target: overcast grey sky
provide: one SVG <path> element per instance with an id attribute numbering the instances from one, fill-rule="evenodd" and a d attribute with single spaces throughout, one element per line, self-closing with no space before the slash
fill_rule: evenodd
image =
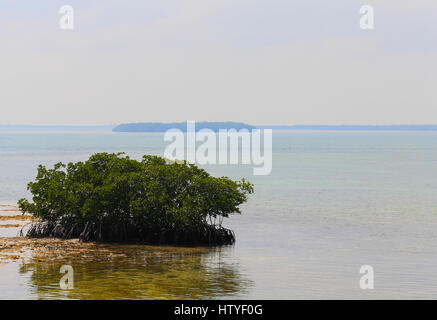
<path id="1" fill-rule="evenodd" d="M 437 123 L 437 0 L 362 0 L 129 0 L 14 1 L 2 0 L 0 4 L 0 123 L 45 124 L 100 124 L 147 121 L 242 121 L 252 124 L 409 124 Z M 71 4 L 75 10 L 75 31 L 59 29 L 59 7 Z M 360 30 L 360 7 L 367 4 L 375 7 L 375 30 Z"/>

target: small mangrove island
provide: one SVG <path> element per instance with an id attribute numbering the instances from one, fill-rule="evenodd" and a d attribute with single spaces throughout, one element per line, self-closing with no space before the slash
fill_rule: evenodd
<path id="1" fill-rule="evenodd" d="M 160 244 L 195 245 L 218 245 L 233 244 L 235 240 L 234 232 L 221 226 L 223 219 L 234 213 L 241 213 L 239 206 L 247 201 L 249 194 L 254 193 L 253 185 L 244 179 L 237 181 L 224 177 L 213 177 L 209 173 L 193 164 L 185 162 L 172 162 L 157 156 L 145 155 L 140 162 L 130 158 L 122 153 L 98 153 L 91 156 L 87 161 L 67 164 L 57 163 L 51 170 L 40 164 L 35 181 L 28 184 L 28 189 L 31 193 L 33 202 L 23 199 L 18 200 L 18 205 L 23 213 L 30 213 L 35 220 L 28 229 L 26 236 L 32 238 L 54 237 L 64 239 L 79 239 L 83 241 Z"/>

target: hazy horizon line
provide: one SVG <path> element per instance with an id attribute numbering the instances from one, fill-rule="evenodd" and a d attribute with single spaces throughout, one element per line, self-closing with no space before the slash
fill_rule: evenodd
<path id="1" fill-rule="evenodd" d="M 422 130 L 437 131 L 437 123 L 417 124 L 293 124 L 271 125 L 251 125 L 246 123 L 233 121 L 195 121 L 198 123 L 216 123 L 231 122 L 240 123 L 262 129 L 266 129 L 270 128 L 279 130 L 283 129 L 294 130 L 334 130 L 338 129 L 349 130 L 391 130 L 399 129 L 410 130 Z M 56 124 L 48 124 L 44 125 L 34 124 L 0 124 L 0 131 L 6 131 L 7 129 L 14 130 L 63 130 L 67 129 L 72 130 L 111 130 L 120 125 L 121 124 L 98 124 L 94 125 Z M 169 124 L 176 123 L 182 123 L 187 121 L 174 122 L 131 122 L 128 124 L 139 123 Z"/>

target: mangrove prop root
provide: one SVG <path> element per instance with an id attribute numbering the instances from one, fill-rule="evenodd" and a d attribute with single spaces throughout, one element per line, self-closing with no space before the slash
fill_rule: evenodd
<path id="1" fill-rule="evenodd" d="M 31 224 L 27 232 L 26 236 L 30 238 L 46 238 L 48 237 L 66 239 L 73 239 L 77 238 L 85 242 L 93 241 L 102 242 L 135 243 L 160 244 L 175 244 L 219 246 L 220 245 L 230 245 L 235 243 L 235 235 L 233 231 L 218 225 L 203 225 L 196 228 L 185 228 L 163 230 L 150 228 L 148 231 L 131 225 L 123 224 L 112 224 L 92 223 L 80 224 L 70 223 L 70 224 L 51 222 L 42 222 L 38 221 Z"/>

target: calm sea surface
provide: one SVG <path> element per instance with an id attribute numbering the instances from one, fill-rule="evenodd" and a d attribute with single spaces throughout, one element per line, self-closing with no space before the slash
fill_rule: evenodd
<path id="1" fill-rule="evenodd" d="M 231 165 L 206 167 L 213 175 L 246 178 L 255 184 L 255 193 L 242 208 L 243 213 L 227 220 L 225 225 L 235 231 L 238 240 L 234 246 L 213 249 L 134 246 L 108 246 L 98 254 L 79 254 L 67 261 L 49 261 L 36 264 L 21 262 L 0 265 L 0 298 L 38 299 L 51 298 L 90 299 L 97 298 L 135 298 L 141 299 L 166 298 L 311 299 L 336 298 L 414 298 L 437 299 L 437 133 L 427 132 L 277 132 L 273 138 L 273 170 L 269 176 L 253 176 L 251 165 Z M 143 154 L 163 155 L 166 144 L 162 134 L 66 133 L 0 133 L 0 205 L 12 204 L 22 197 L 29 197 L 25 185 L 35 177 L 38 164 L 51 165 L 59 161 L 65 162 L 85 160 L 95 152 L 124 152 L 139 160 Z M 59 290 L 59 268 L 64 263 L 71 264 L 75 271 L 75 290 Z M 372 265 L 375 273 L 375 290 L 361 290 L 359 285 L 361 265 Z M 4 236 L 15 236 L 17 229 L 0 232 Z M 123 254 L 123 259 L 104 259 L 109 255 L 116 257 Z"/>

